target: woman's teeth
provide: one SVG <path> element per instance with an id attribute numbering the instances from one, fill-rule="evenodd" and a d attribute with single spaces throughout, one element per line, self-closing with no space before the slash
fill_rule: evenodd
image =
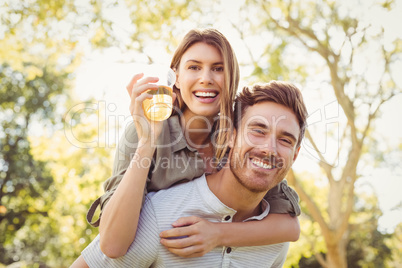
<path id="1" fill-rule="evenodd" d="M 195 96 L 200 97 L 207 97 L 212 98 L 216 97 L 217 93 L 211 92 L 195 92 Z"/>
<path id="2" fill-rule="evenodd" d="M 273 166 L 268 164 L 264 163 L 263 162 L 256 159 L 252 159 L 251 162 L 257 166 L 261 168 L 268 169 L 273 169 Z"/>

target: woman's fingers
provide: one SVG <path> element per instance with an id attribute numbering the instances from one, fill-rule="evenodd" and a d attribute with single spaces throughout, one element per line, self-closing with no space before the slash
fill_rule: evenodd
<path id="1" fill-rule="evenodd" d="M 129 96 L 131 96 L 132 92 L 132 91 L 134 84 L 136 84 L 138 80 L 142 78 L 144 74 L 143 73 L 139 73 L 139 74 L 134 75 L 130 82 L 129 83 L 126 87 L 126 88 L 128 92 Z"/>
<path id="2" fill-rule="evenodd" d="M 142 79 L 143 75 L 145 74 L 142 73 L 134 75 L 130 82 L 126 87 L 128 93 L 132 98 L 137 96 L 141 94 L 145 91 L 151 89 L 156 89 L 158 86 L 156 84 L 152 84 L 157 82 L 160 80 L 156 77 L 146 77 Z"/>
<path id="3" fill-rule="evenodd" d="M 173 227 L 179 227 L 192 225 L 197 223 L 201 221 L 202 221 L 202 219 L 198 217 L 194 216 L 190 216 L 186 217 L 182 217 L 177 220 L 174 222 L 172 224 Z"/>
<path id="4" fill-rule="evenodd" d="M 145 99 L 152 99 L 153 96 L 150 94 L 146 92 L 144 92 L 144 93 L 138 96 L 134 99 L 131 100 L 130 106 L 129 108 L 132 115 L 141 113 L 142 108 L 142 104 Z"/>
<path id="5" fill-rule="evenodd" d="M 189 257 L 201 256 L 210 251 L 214 248 L 221 244 L 219 236 L 220 230 L 218 225 L 222 223 L 213 223 L 201 218 L 193 216 L 188 217 L 181 217 L 172 224 L 175 228 L 161 232 L 160 235 L 161 239 L 160 242 L 171 252 L 180 256 Z"/>
<path id="6" fill-rule="evenodd" d="M 170 238 L 182 237 L 189 236 L 195 234 L 195 230 L 189 226 L 190 227 L 179 227 L 168 230 L 166 230 L 160 233 L 160 237 L 169 239 Z"/>
<path id="7" fill-rule="evenodd" d="M 190 246 L 190 247 L 178 249 L 176 248 L 167 248 L 170 252 L 179 256 L 182 257 L 190 258 L 191 257 L 200 257 L 204 256 L 207 252 L 204 251 L 201 247 L 197 246 Z"/>
<path id="8" fill-rule="evenodd" d="M 202 256 L 209 251 L 205 246 L 205 243 L 197 236 L 191 236 L 189 237 L 172 239 L 168 239 L 162 238 L 160 241 L 162 245 L 166 247 L 169 251 L 179 256 L 184 257 L 198 257 Z"/>
<path id="9" fill-rule="evenodd" d="M 160 241 L 163 246 L 170 248 L 174 248 L 179 249 L 188 247 L 196 244 L 193 238 L 191 237 L 183 237 L 181 238 L 170 238 L 172 239 L 162 238 Z"/>

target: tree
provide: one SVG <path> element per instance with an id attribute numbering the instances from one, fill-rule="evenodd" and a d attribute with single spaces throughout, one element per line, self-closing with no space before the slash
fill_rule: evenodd
<path id="1" fill-rule="evenodd" d="M 103 193 L 102 182 L 111 175 L 114 143 L 107 146 L 96 145 L 105 133 L 99 133 L 98 129 L 104 129 L 105 120 L 100 113 L 99 105 L 94 101 L 89 101 L 84 103 L 78 103 L 79 109 L 70 110 L 65 117 L 65 127 L 55 132 L 52 136 L 52 144 L 48 143 L 49 138 L 43 135 L 30 137 L 30 142 L 32 146 L 32 152 L 36 160 L 45 163 L 53 178 L 52 189 L 53 194 L 52 205 L 48 210 L 48 215 L 45 220 L 46 224 L 41 224 L 37 227 L 43 232 L 32 232 L 29 242 L 36 241 L 45 235 L 47 239 L 40 252 L 41 256 L 40 261 L 52 267 L 69 267 L 80 254 L 82 250 L 93 240 L 98 233 L 97 229 L 90 226 L 86 220 L 86 213 L 91 203 Z M 26 225 L 25 232 L 30 229 L 33 225 Z M 24 232 L 21 237 L 27 237 Z M 75 140 L 68 139 L 73 136 Z M 68 131 L 71 135 L 66 135 Z"/>
<path id="2" fill-rule="evenodd" d="M 328 184 L 326 210 L 320 209 L 322 207 L 300 182 L 304 179 L 292 172 L 288 177 L 290 184 L 294 186 L 308 209 L 304 211 L 318 224 L 327 249 L 325 258 L 316 251 L 316 258 L 323 267 L 347 267 L 347 247 L 351 230 L 350 219 L 356 213 L 355 200 L 355 185 L 364 166 L 362 157 L 371 145 L 369 138 L 373 130 L 373 123 L 379 115 L 381 106 L 401 91 L 401 86 L 396 84 L 393 65 L 402 57 L 402 39 L 389 39 L 389 30 L 362 19 L 361 14 L 344 3 L 336 1 L 248 1 L 249 9 L 259 12 L 254 16 L 261 20 L 248 19 L 243 25 L 253 25 L 260 35 L 263 29 L 273 33 L 279 38 L 273 46 L 267 48 L 260 57 L 255 57 L 254 66 L 261 66 L 260 61 L 268 60 L 258 79 L 276 79 L 290 75 L 282 70 L 292 73 L 299 83 L 307 82 L 298 70 L 307 70 L 311 68 L 325 70 L 314 75 L 323 76 L 322 89 L 335 96 L 346 122 L 340 125 L 341 132 L 339 152 L 332 161 L 322 154 L 315 142 L 317 138 L 312 136 L 311 131 L 307 131 L 306 135 L 319 160 L 318 164 L 325 175 Z M 377 12 L 389 13 L 395 2 L 372 3 Z M 292 49 L 306 56 L 302 62 L 288 61 L 286 55 L 292 55 Z M 282 67 L 280 73 L 270 72 L 277 63 Z M 277 59 L 275 51 L 279 51 L 279 60 Z M 310 59 L 317 59 L 314 63 Z"/>
<path id="3" fill-rule="evenodd" d="M 392 260 L 388 261 L 387 263 L 389 267 L 400 267 L 402 264 L 402 223 L 400 223 L 396 228 L 396 229 L 393 236 L 386 241 L 387 246 L 392 249 Z"/>
<path id="4" fill-rule="evenodd" d="M 0 257 L 0 262 L 9 263 L 16 260 L 14 256 L 19 256 L 26 245 L 14 240 L 16 232 L 29 222 L 36 222 L 46 217 L 53 196 L 47 191 L 54 181 L 44 162 L 36 161 L 31 152 L 31 146 L 28 140 L 28 132 L 36 120 L 44 120 L 43 128 L 48 123 L 57 122 L 53 116 L 55 107 L 60 101 L 58 97 L 63 92 L 67 75 L 63 76 L 44 69 L 42 74 L 31 79 L 27 79 L 26 75 L 14 70 L 9 66 L 4 65 L 0 67 L 0 91 L 1 99 L 0 114 L 3 119 L 0 126 L 1 131 L 0 144 L 0 205 L 2 209 L 0 216 L 0 232 L 6 235 L 1 236 Z M 36 249 L 41 249 L 38 242 Z M 32 259 L 37 252 L 33 252 Z"/>
<path id="5" fill-rule="evenodd" d="M 355 237 L 354 220 L 362 213 L 356 205 L 356 184 L 366 166 L 372 166 L 377 160 L 384 161 L 384 152 L 373 154 L 375 125 L 384 104 L 401 91 L 401 86 L 395 81 L 397 61 L 401 59 L 401 39 L 384 25 L 370 19 L 370 11 L 377 17 L 395 16 L 393 9 L 398 5 L 398 1 L 386 0 L 356 2 L 327 0 L 323 1 L 264 1 L 260 0 L 230 1 L 175 1 L 171 0 L 157 1 L 92 1 L 87 5 L 76 5 L 76 1 L 60 1 L 56 3 L 41 0 L 26 2 L 9 0 L 1 20 L 7 27 L 6 39 L 0 40 L 0 55 L 3 60 L 7 58 L 12 69 L 22 73 L 34 75 L 42 68 L 22 68 L 20 55 L 31 57 L 24 49 L 29 41 L 38 44 L 41 52 L 48 50 L 70 52 L 80 48 L 80 36 L 97 48 L 113 46 L 118 47 L 127 55 L 126 59 L 145 62 L 159 61 L 153 51 L 162 49 L 171 52 L 176 46 L 178 40 L 187 29 L 197 26 L 214 26 L 232 34 L 235 30 L 243 43 L 231 41 L 237 51 L 246 52 L 237 54 L 243 68 L 241 72 L 250 74 L 246 82 L 265 81 L 273 79 L 293 81 L 303 87 L 316 89 L 314 97 L 322 97 L 322 103 L 335 98 L 339 111 L 339 148 L 334 155 L 324 154 L 320 149 L 313 125 L 306 134 L 309 141 L 303 146 L 312 148 L 326 184 L 320 192 L 311 191 L 312 185 L 307 178 L 300 173 L 290 173 L 288 180 L 300 194 L 303 210 L 310 226 L 306 228 L 311 250 L 323 267 L 347 267 L 347 247 Z M 27 42 L 22 37 L 22 25 L 31 29 Z M 50 53 L 35 53 L 40 56 L 54 54 Z M 69 31 L 61 31 L 67 24 Z M 222 14 L 231 14 L 228 20 Z M 122 11 L 118 17 L 113 12 Z M 323 195 L 326 195 L 326 201 L 322 202 Z M 121 17 L 127 18 L 123 23 Z M 68 60 L 74 57 L 65 56 Z"/>
<path id="6" fill-rule="evenodd" d="M 32 152 L 32 146 L 28 138 L 30 134 L 47 130 L 51 132 L 61 126 L 63 107 L 67 101 L 66 95 L 71 86 L 70 81 L 73 77 L 72 72 L 77 62 L 76 52 L 74 48 L 74 40 L 65 42 L 56 30 L 58 26 L 56 22 L 62 20 L 65 14 L 60 9 L 58 4 L 53 5 L 50 10 L 48 1 L 41 1 L 30 7 L 26 1 L 5 1 L 0 11 L 2 26 L 0 44 L 0 133 L 0 231 L 2 235 L 0 239 L 0 262 L 8 264 L 22 259 L 31 262 L 37 262 L 45 253 L 43 249 L 48 241 L 47 238 L 54 236 L 54 232 L 47 225 L 50 209 L 56 193 L 52 187 L 54 180 L 45 162 L 36 159 Z"/>
<path id="7" fill-rule="evenodd" d="M 378 219 L 382 214 L 380 210 L 379 211 L 378 201 L 375 195 L 368 195 L 365 193 L 357 194 L 355 203 L 356 211 L 355 215 L 359 217 L 350 219 L 350 234 L 347 246 L 347 261 L 348 267 L 396 267 L 394 266 L 386 266 L 386 263 L 392 261 L 392 251 L 394 247 L 390 246 L 387 242 L 393 237 L 389 234 L 384 234 L 378 231 Z M 303 256 L 300 260 L 297 265 L 292 265 L 292 267 L 322 267 L 317 259 L 315 255 L 307 254 L 302 252 Z M 303 223 L 302 224 L 304 234 L 309 230 L 311 234 L 313 231 L 310 226 Z M 319 253 L 325 256 L 327 254 L 322 247 Z M 323 195 L 318 199 L 324 201 L 325 195 Z M 317 191 L 325 191 L 325 189 L 314 189 Z M 303 173 L 303 177 L 307 175 Z M 318 196 L 315 196 L 316 201 Z M 309 174 L 311 178 L 313 175 Z M 315 241 L 310 242 L 315 243 Z"/>

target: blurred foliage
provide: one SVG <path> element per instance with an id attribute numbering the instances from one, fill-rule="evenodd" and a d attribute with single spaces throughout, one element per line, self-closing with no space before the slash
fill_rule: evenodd
<path id="1" fill-rule="evenodd" d="M 162 61 L 154 51 L 165 51 L 172 54 L 183 34 L 192 28 L 212 26 L 239 38 L 240 42 L 232 42 L 240 62 L 246 72 L 242 76 L 247 83 L 272 80 L 288 80 L 302 86 L 308 85 L 324 101 L 337 99 L 346 123 L 340 125 L 343 141 L 334 163 L 315 154 L 322 171 L 318 174 L 297 174 L 294 179 L 300 187 L 303 213 L 300 219 L 303 233 L 299 241 L 292 244 L 286 266 L 307 267 L 325 263 L 331 241 L 328 237 L 343 238 L 337 242 L 347 255 L 346 262 L 349 267 L 398 267 L 401 263 L 401 224 L 392 235 L 377 232 L 378 218 L 381 214 L 373 197 L 356 195 L 352 186 L 366 168 L 392 162 L 394 168 L 398 168 L 399 151 L 379 149 L 379 138 L 374 134 L 375 121 L 380 115 L 382 105 L 402 90 L 395 80 L 395 66 L 401 58 L 402 40 L 393 35 L 385 25 L 370 19 L 371 14 L 363 14 L 368 10 L 383 18 L 392 13 L 397 1 L 372 0 L 360 8 L 356 8 L 356 1 L 273 1 L 251 0 L 236 1 L 166 0 L 159 1 L 117 0 L 56 1 L 40 0 L 4 0 L 0 6 L 0 207 L 0 263 L 15 263 L 20 267 L 67 267 L 98 232 L 86 223 L 85 215 L 90 203 L 102 192 L 101 183 L 109 176 L 112 165 L 112 145 L 103 143 L 104 118 L 94 110 L 97 102 L 78 103 L 71 90 L 76 68 L 89 50 L 117 48 L 126 56 L 122 61 L 148 63 Z M 81 109 L 63 120 L 74 105 L 80 105 Z M 339 225 L 340 220 L 345 220 L 347 228 Z"/>
<path id="2" fill-rule="evenodd" d="M 402 223 L 401 223 L 399 224 L 398 224 L 394 232 L 390 238 L 386 241 L 387 246 L 392 249 L 392 256 L 391 260 L 388 260 L 386 264 L 387 264 L 387 267 L 402 267 Z"/>
<path id="3" fill-rule="evenodd" d="M 378 221 L 382 214 L 377 197 L 372 193 L 358 193 L 355 198 L 355 205 L 356 209 L 349 222 L 350 226 L 350 230 L 348 234 L 347 255 L 347 261 L 348 267 L 365 267 L 369 268 L 382 267 L 398 267 L 391 265 L 387 266 L 386 263 L 390 263 L 401 258 L 396 258 L 391 254 L 398 254 L 398 248 L 390 243 L 390 241 L 396 241 L 398 238 L 386 233 L 382 233 L 378 231 Z M 301 203 L 303 213 L 300 217 L 302 235 L 299 241 L 291 244 L 291 253 L 286 260 L 285 267 L 297 267 L 301 268 L 306 267 L 322 267 L 318 261 L 315 253 L 326 254 L 324 241 L 320 236 L 318 224 L 316 224 L 306 208 L 303 200 Z M 309 194 L 314 196 L 315 199 L 324 203 L 327 195 L 327 188 L 317 186 L 315 182 L 320 181 L 316 174 L 304 173 L 300 176 L 310 179 L 308 180 L 303 180 L 304 186 L 309 190 Z M 325 207 L 321 208 L 325 211 Z"/>
<path id="4" fill-rule="evenodd" d="M 80 118 L 72 126 L 69 122 L 65 122 L 65 128 L 56 132 L 51 139 L 53 144 L 49 144 L 49 138 L 44 136 L 38 137 L 33 136 L 29 139 L 32 145 L 32 154 L 40 161 L 46 162 L 54 179 L 53 189 L 57 194 L 52 201 L 52 205 L 48 212 L 48 225 L 57 236 L 52 239 L 48 240 L 43 250 L 47 254 L 41 259 L 51 267 L 68 267 L 76 258 L 85 245 L 94 239 L 98 232 L 96 228 L 91 227 L 86 220 L 86 213 L 90 205 L 103 191 L 101 187 L 104 180 L 111 174 L 112 160 L 113 154 L 109 148 L 98 146 L 85 146 L 79 147 L 72 145 L 72 141 L 66 138 L 66 131 L 73 133 L 76 140 L 75 145 L 79 140 L 84 146 L 89 141 L 99 141 L 98 128 L 102 123 L 87 110 L 82 109 L 73 116 Z"/>
<path id="5" fill-rule="evenodd" d="M 63 94 L 64 84 L 67 74 L 52 73 L 50 69 L 43 69 L 41 74 L 32 78 L 17 71 L 4 64 L 0 68 L 0 93 L 1 97 L 0 112 L 2 119 L 0 127 L 0 204 L 3 210 L 0 216 L 0 232 L 5 235 L 1 235 L 0 261 L 6 263 L 17 261 L 24 250 L 26 259 L 34 259 L 39 257 L 41 250 L 46 243 L 46 239 L 32 240 L 27 236 L 24 240 L 17 239 L 17 234 L 28 225 L 35 233 L 29 232 L 30 235 L 38 235 L 42 234 L 38 224 L 47 219 L 50 206 L 55 197 L 51 187 L 54 180 L 44 162 L 36 160 L 30 151 L 31 145 L 28 140 L 29 128 L 37 121 L 43 121 L 43 126 L 56 123 L 57 119 L 54 112 L 55 108 L 60 102 L 58 97 Z M 25 252 L 28 247 L 32 252 Z"/>

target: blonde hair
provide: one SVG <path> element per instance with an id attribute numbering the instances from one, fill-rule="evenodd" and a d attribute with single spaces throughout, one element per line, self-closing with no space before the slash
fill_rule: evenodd
<path id="1" fill-rule="evenodd" d="M 172 59 L 170 67 L 175 70 L 179 69 L 180 60 L 185 52 L 193 45 L 200 42 L 210 45 L 218 49 L 223 58 L 224 68 L 224 79 L 225 77 L 224 89 L 221 93 L 219 122 L 215 126 L 213 130 L 217 133 L 216 137 L 213 141 L 215 146 L 215 155 L 217 162 L 225 155 L 227 148 L 226 144 L 229 132 L 232 128 L 231 123 L 231 119 L 233 116 L 233 104 L 236 94 L 239 82 L 240 76 L 239 66 L 234 52 L 230 44 L 224 35 L 217 30 L 212 28 L 205 29 L 193 29 L 188 32 L 183 39 L 176 50 Z M 172 90 L 178 95 L 174 104 L 180 111 L 184 111 L 186 107 L 179 90 L 175 85 Z"/>

